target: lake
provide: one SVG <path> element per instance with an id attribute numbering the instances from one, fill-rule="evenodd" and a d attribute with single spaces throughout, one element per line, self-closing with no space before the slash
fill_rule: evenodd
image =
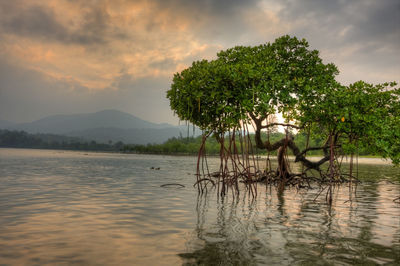
<path id="1" fill-rule="evenodd" d="M 359 176 L 367 181 L 357 186 L 356 192 L 351 194 L 347 185 L 336 187 L 332 207 L 327 206 L 323 193 L 318 199 L 319 187 L 307 190 L 286 189 L 281 195 L 273 188 L 259 184 L 257 198 L 252 198 L 244 189 L 238 198 L 229 194 L 223 198 L 217 198 L 213 191 L 200 197 L 193 185 L 197 157 L 100 153 L 48 150 L 0 149 L 0 265 L 231 265 L 365 265 L 400 265 L 400 203 L 392 201 L 400 195 L 400 169 L 386 164 L 359 164 Z M 160 187 L 167 183 L 179 183 L 186 187 L 171 186 Z M 218 165 L 218 158 L 210 158 L 210 165 Z"/>

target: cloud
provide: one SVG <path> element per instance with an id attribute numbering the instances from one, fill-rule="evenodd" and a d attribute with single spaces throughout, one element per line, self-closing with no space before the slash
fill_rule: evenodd
<path id="1" fill-rule="evenodd" d="M 41 1 L 1 2 L 0 17 L 0 34 L 2 41 L 3 54 L 22 65 L 30 65 L 31 69 L 41 72 L 46 75 L 61 79 L 68 79 L 72 77 L 84 87 L 96 90 L 109 88 L 119 74 L 121 68 L 137 79 L 148 77 L 169 76 L 191 57 L 208 47 L 213 46 L 199 40 L 189 27 L 193 21 L 187 16 L 180 17 L 161 2 L 133 1 L 99 1 L 93 2 L 77 1 L 51 1 L 46 5 Z M 175 64 L 164 65 L 156 64 L 171 59 Z"/>
<path id="2" fill-rule="evenodd" d="M 137 79 L 161 77 L 171 77 L 173 73 L 191 64 L 193 60 L 214 57 L 218 50 L 252 40 L 248 27 L 252 25 L 247 18 L 258 9 L 253 5 L 256 1 L 245 2 L 241 1 L 180 1 L 176 0 L 162 1 L 77 1 L 27 1 L 19 0 L 2 2 L 0 17 L 0 34 L 2 38 L 3 53 L 22 66 L 29 65 L 31 69 L 60 80 L 73 80 L 89 90 L 119 89 L 113 86 L 122 69 L 131 76 Z"/>
<path id="3" fill-rule="evenodd" d="M 304 31 L 312 29 L 313 34 L 315 31 L 322 32 L 327 36 L 332 36 L 331 39 L 336 40 L 335 44 L 373 40 L 383 42 L 390 40 L 400 40 L 400 30 L 398 26 L 400 22 L 399 14 L 400 12 L 400 2 L 395 0 L 384 0 L 380 1 L 358 0 L 349 1 L 343 0 L 333 0 L 329 1 L 315 0 L 305 0 L 301 1 L 285 0 L 281 3 L 283 6 L 280 13 L 285 19 L 293 21 L 296 28 Z"/>
<path id="4" fill-rule="evenodd" d="M 11 62 L 7 62 L 4 58 L 0 57 L 0 78 L 1 82 L 0 95 L 0 113 L 2 118 L 14 121 L 23 122 L 39 118 L 48 114 L 52 114 L 58 110 L 62 111 L 67 109 L 62 105 L 67 104 L 68 110 L 73 110 L 76 106 L 79 100 L 79 93 L 76 92 L 83 90 L 78 84 L 70 81 L 61 82 L 58 80 L 52 79 L 42 73 L 15 65 Z M 72 101 L 67 99 L 75 99 Z"/>
<path id="5" fill-rule="evenodd" d="M 106 36 L 109 25 L 109 17 L 106 11 L 99 6 L 94 6 L 88 10 L 82 11 L 78 18 L 74 22 L 72 14 L 67 15 L 75 10 L 69 9 L 63 5 L 63 7 L 67 9 L 55 8 L 41 4 L 30 4 L 19 1 L 6 1 L 1 3 L 1 30 L 3 34 L 9 34 L 32 38 L 43 41 L 55 41 L 67 44 L 99 44 L 107 42 Z M 64 21 L 60 18 L 61 12 L 63 16 L 69 17 L 69 20 Z M 123 37 L 123 35 L 113 34 L 112 37 Z"/>
<path id="6" fill-rule="evenodd" d="M 397 0 L 374 1 L 370 0 L 333 0 L 329 1 L 315 0 L 253 0 L 249 1 L 235 0 L 100 0 L 96 1 L 78 0 L 14 0 L 0 2 L 0 77 L 0 111 L 3 119 L 20 120 L 39 118 L 45 114 L 95 111 L 106 108 L 121 109 L 154 121 L 175 122 L 165 97 L 174 73 L 188 67 L 195 60 L 214 58 L 219 50 L 239 45 L 255 45 L 273 40 L 281 35 L 288 34 L 308 39 L 311 47 L 320 51 L 324 61 L 336 63 L 342 73 L 338 78 L 346 84 L 361 79 L 371 82 L 379 82 L 397 79 L 400 75 L 400 31 L 399 27 L 400 5 Z M 23 105 L 28 111 L 22 112 L 17 105 Z"/>
<path id="7" fill-rule="evenodd" d="M 305 0 L 301 1 L 285 0 L 280 2 L 279 17 L 291 25 L 290 33 L 307 39 L 311 46 L 321 51 L 322 56 L 328 61 L 333 62 L 338 65 L 341 72 L 340 79 L 346 83 L 353 82 L 360 78 L 372 82 L 380 82 L 400 77 L 400 56 L 398 52 L 400 48 L 400 2 L 395 0 L 384 0 L 380 1 L 358 0 L 349 1 L 341 0 L 324 1 L 320 0 Z"/>

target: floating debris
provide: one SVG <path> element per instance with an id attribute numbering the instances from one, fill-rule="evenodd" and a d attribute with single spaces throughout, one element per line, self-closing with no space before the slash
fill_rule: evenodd
<path id="1" fill-rule="evenodd" d="M 164 184 L 159 187 L 168 187 L 172 186 L 181 187 L 181 188 L 186 187 L 182 184 L 176 183 L 166 183 L 168 184 Z"/>

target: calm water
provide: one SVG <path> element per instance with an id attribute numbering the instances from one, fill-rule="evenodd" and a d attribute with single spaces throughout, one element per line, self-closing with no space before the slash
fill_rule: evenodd
<path id="1" fill-rule="evenodd" d="M 360 165 L 359 174 L 369 179 L 360 186 L 350 202 L 348 187 L 337 188 L 332 208 L 326 205 L 323 196 L 314 201 L 318 192 L 317 188 L 307 191 L 286 190 L 279 196 L 275 189 L 267 189 L 260 184 L 258 197 L 254 199 L 242 192 L 238 199 L 230 196 L 217 200 L 214 192 L 200 198 L 193 186 L 196 157 L 109 154 L 60 151 L 0 149 L 0 265 L 63 265 L 67 264 L 96 265 L 190 265 L 194 264 L 217 265 L 355 265 L 400 264 L 400 204 L 392 201 L 400 195 L 400 170 L 387 165 Z M 159 186 L 166 183 L 181 183 L 185 188 Z M 161 167 L 155 171 L 150 167 Z"/>

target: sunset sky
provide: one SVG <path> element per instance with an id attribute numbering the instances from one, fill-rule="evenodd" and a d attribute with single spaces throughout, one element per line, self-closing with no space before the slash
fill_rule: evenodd
<path id="1" fill-rule="evenodd" d="M 253 0 L 249 1 L 237 0 L 103 0 L 0 0 L 0 119 L 18 122 L 28 122 L 48 115 L 93 112 L 105 109 L 117 109 L 150 121 L 177 124 L 178 119 L 174 117 L 165 96 L 171 82 L 173 74 L 189 66 L 194 60 L 211 59 L 221 50 L 238 45 L 255 45 L 273 41 L 277 37 L 287 34 L 308 40 L 312 48 L 319 50 L 325 63 L 331 62 L 336 64 L 340 70 L 339 81 L 346 85 L 361 79 L 369 82 L 400 81 L 400 0 L 394 0 Z"/>

